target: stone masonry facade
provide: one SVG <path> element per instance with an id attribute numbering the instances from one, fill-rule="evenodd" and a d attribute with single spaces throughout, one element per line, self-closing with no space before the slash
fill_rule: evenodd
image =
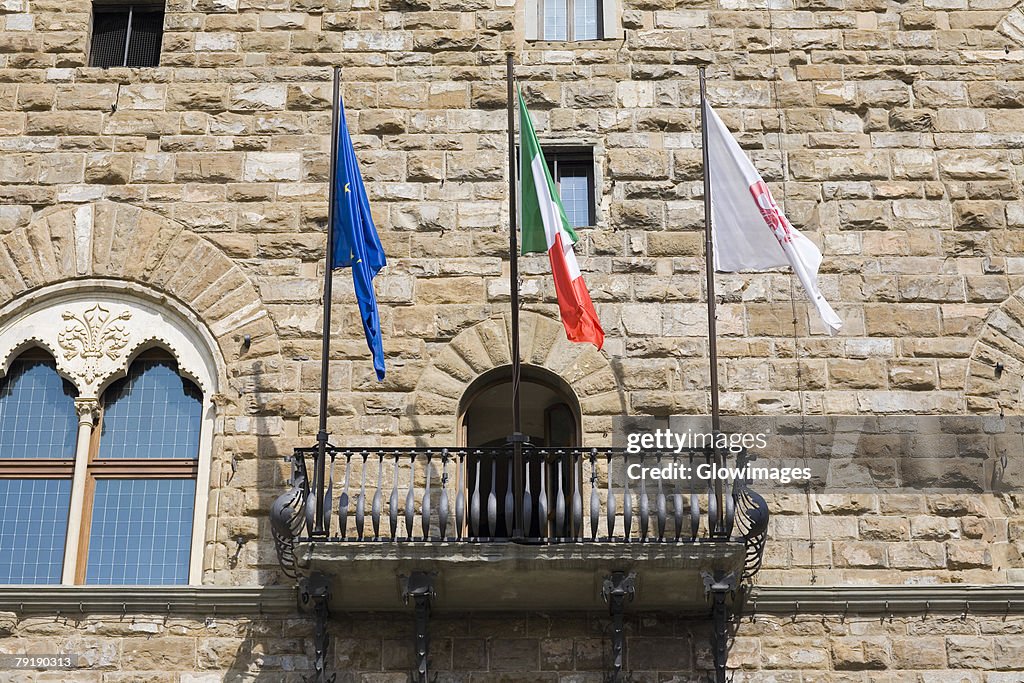
<path id="1" fill-rule="evenodd" d="M 789 219 L 823 248 L 821 288 L 845 322 L 841 334 L 829 338 L 789 272 L 717 276 L 723 410 L 739 414 L 1020 414 L 1024 380 L 1024 8 L 999 0 L 620 0 L 612 39 L 574 43 L 526 42 L 526 0 L 168 0 L 158 68 L 89 68 L 91 3 L 83 0 L 0 0 L 0 306 L 86 278 L 137 283 L 181 303 L 209 328 L 225 363 L 224 391 L 218 397 L 203 582 L 226 586 L 288 583 L 277 567 L 266 514 L 289 474 L 282 458 L 316 434 L 332 66 L 339 65 L 349 125 L 389 265 L 377 279 L 388 378 L 375 382 L 348 277 L 335 278 L 329 406 L 331 438 L 347 445 L 454 445 L 459 399 L 474 377 L 508 362 L 508 191 L 504 69 L 510 50 L 542 143 L 594 147 L 597 225 L 582 230 L 576 252 L 608 339 L 603 351 L 564 341 L 545 255 L 521 259 L 524 354 L 567 380 L 581 402 L 584 445 L 608 445 L 615 415 L 705 414 L 709 412 L 697 65 L 708 65 L 708 98 L 755 162 Z M 1024 496 L 841 496 L 775 495 L 762 585 L 791 586 L 1024 583 Z M 786 683 L 891 681 L 1024 682 L 1024 623 L 1012 612 L 1005 617 L 746 617 L 738 626 L 730 659 L 738 680 Z M 224 680 L 300 680 L 312 655 L 309 619 L 170 620 L 144 614 L 71 619 L 2 615 L 0 651 L 52 638 L 88 641 L 99 663 L 75 680 L 201 683 Z M 440 680 L 583 683 L 601 680 L 606 624 L 594 615 L 531 615 L 474 622 L 441 616 L 435 653 Z M 706 623 L 670 616 L 630 616 L 628 630 L 634 682 L 690 681 L 709 668 Z M 334 661 L 341 681 L 404 682 L 410 621 L 381 615 L 336 620 Z M 0 671 L 0 680 L 64 680 L 46 673 L 29 678 Z"/>
<path id="2" fill-rule="evenodd" d="M 731 646 L 730 667 L 735 683 L 877 683 L 1020 683 L 1024 624 L 1019 616 L 994 616 L 964 619 L 959 616 L 822 618 L 817 615 L 775 617 L 744 617 Z M 88 682 L 217 683 L 221 681 L 276 681 L 298 683 L 308 674 L 312 657 L 309 621 L 301 618 L 192 618 L 118 614 L 73 618 L 27 617 L 11 632 L 12 618 L 0 614 L 3 648 L 22 651 L 63 646 L 80 654 L 89 667 L 76 672 L 72 680 Z M 436 615 L 432 643 L 432 665 L 439 683 L 499 682 L 504 683 L 603 683 L 608 666 L 609 638 L 606 615 L 575 613 L 557 615 L 512 613 L 464 616 Z M 627 681 L 638 683 L 703 683 L 712 665 L 707 624 L 690 617 L 655 612 L 627 619 Z M 407 683 L 413 653 L 407 616 L 340 614 L 331 623 L 334 639 L 331 663 L 340 683 Z M 69 680 L 67 672 L 36 676 L 0 672 L 0 682 Z"/>

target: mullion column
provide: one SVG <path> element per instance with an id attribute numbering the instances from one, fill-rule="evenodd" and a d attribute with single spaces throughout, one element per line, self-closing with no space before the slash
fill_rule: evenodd
<path id="1" fill-rule="evenodd" d="M 97 399 L 79 398 L 74 401 L 79 419 L 68 524 L 62 575 L 62 585 L 74 585 L 76 576 L 82 527 L 85 503 L 85 491 L 87 480 L 87 471 L 93 431 L 95 427 L 99 409 Z"/>

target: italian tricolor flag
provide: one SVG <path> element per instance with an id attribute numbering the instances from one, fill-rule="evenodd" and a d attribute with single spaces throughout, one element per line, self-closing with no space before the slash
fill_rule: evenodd
<path id="1" fill-rule="evenodd" d="M 591 342 L 599 349 L 603 347 L 604 333 L 579 268 L 573 249 L 578 237 L 567 219 L 556 187 L 549 172 L 534 130 L 533 124 L 520 92 L 519 97 L 520 119 L 520 166 L 522 254 L 548 252 L 561 316 L 569 340 L 575 342 Z"/>

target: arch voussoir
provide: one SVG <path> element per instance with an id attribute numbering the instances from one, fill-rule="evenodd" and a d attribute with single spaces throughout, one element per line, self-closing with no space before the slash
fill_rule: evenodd
<path id="1" fill-rule="evenodd" d="M 2 241 L 7 252 L 24 288 L 35 288 L 45 284 L 45 271 L 38 266 L 38 255 L 34 252 L 24 229 L 19 229 L 5 236 Z"/>
<path id="2" fill-rule="evenodd" d="M 511 363 L 511 344 L 504 325 L 498 320 L 491 319 L 477 324 L 475 329 L 490 360 L 490 367 L 496 367 Z"/>
<path id="3" fill-rule="evenodd" d="M 996 26 L 996 30 L 1011 40 L 1019 46 L 1024 46 L 1024 3 L 1021 3 L 1011 9 Z"/>
<path id="4" fill-rule="evenodd" d="M 71 212 L 66 211 L 55 215 L 45 217 L 28 225 L 27 229 L 37 235 L 39 239 L 49 243 L 54 256 L 54 274 L 61 279 L 67 279 L 75 276 L 77 259 L 75 250 L 74 217 Z"/>
<path id="5" fill-rule="evenodd" d="M 974 345 L 968 364 L 964 385 L 968 408 L 971 412 L 992 413 L 998 412 L 1019 414 L 1021 410 L 1022 391 L 1024 391 L 1024 288 L 1014 293 L 989 315 Z"/>
<path id="6" fill-rule="evenodd" d="M 130 204 L 103 201 L 92 204 L 52 207 L 40 212 L 26 225 L 0 238 L 0 299 L 12 302 L 32 292 L 75 279 L 96 278 L 112 283 L 120 280 L 136 283 L 173 297 L 207 325 L 227 359 L 238 354 L 234 336 L 250 334 L 252 346 L 265 355 L 280 353 L 277 331 L 258 291 L 242 270 L 216 246 L 165 216 Z"/>
<path id="7" fill-rule="evenodd" d="M 605 438 L 607 430 L 608 417 L 593 420 L 588 417 L 623 414 L 625 408 L 616 373 L 604 353 L 587 344 L 576 344 L 566 340 L 561 322 L 531 311 L 523 311 L 520 318 L 521 354 L 525 363 L 549 370 L 563 379 L 579 401 L 584 413 L 584 433 L 592 439 Z M 429 416 L 451 415 L 453 431 L 449 434 L 432 434 L 433 438 L 448 439 L 455 436 L 456 413 L 459 404 L 467 389 L 486 372 L 511 364 L 510 333 L 510 315 L 506 313 L 478 323 L 465 329 L 438 351 L 418 380 L 410 406 L 414 415 Z M 598 432 L 591 431 L 594 426 L 601 427 Z"/>

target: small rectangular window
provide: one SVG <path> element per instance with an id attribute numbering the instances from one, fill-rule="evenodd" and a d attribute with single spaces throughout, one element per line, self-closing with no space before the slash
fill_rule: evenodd
<path id="1" fill-rule="evenodd" d="M 90 66 L 107 68 L 119 66 L 140 67 L 159 66 L 164 11 L 162 6 L 146 5 L 95 5 L 93 13 L 93 29 Z"/>
<path id="2" fill-rule="evenodd" d="M 553 41 L 576 41 L 595 40 L 603 38 L 603 0 L 537 0 L 539 6 L 538 18 L 540 23 L 539 34 L 542 40 Z"/>
<path id="3" fill-rule="evenodd" d="M 543 152 L 553 179 L 557 187 L 567 219 L 573 227 L 593 226 L 596 222 L 596 196 L 593 151 L 588 148 L 546 148 Z"/>

